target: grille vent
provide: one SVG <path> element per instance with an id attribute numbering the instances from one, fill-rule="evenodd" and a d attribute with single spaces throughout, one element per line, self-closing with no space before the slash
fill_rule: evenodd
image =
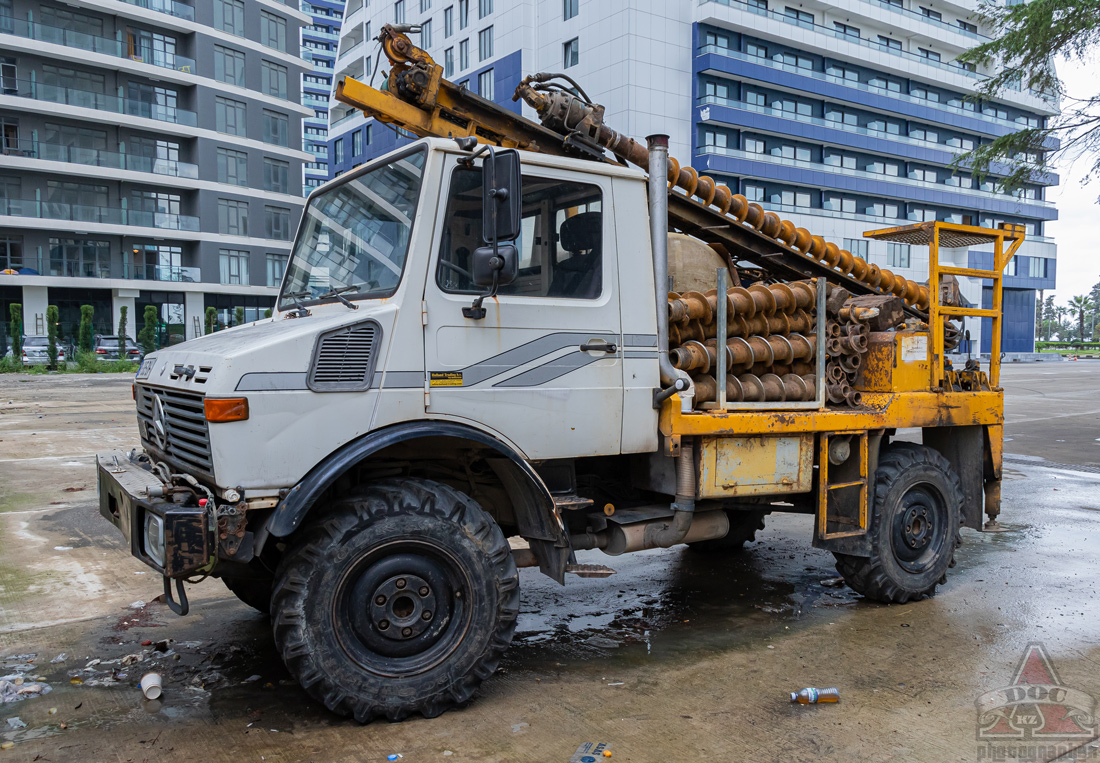
<path id="1" fill-rule="evenodd" d="M 320 336 L 308 380 L 308 386 L 315 391 L 355 391 L 370 388 L 376 354 L 376 348 L 381 332 L 380 327 L 373 320 L 333 330 Z"/>

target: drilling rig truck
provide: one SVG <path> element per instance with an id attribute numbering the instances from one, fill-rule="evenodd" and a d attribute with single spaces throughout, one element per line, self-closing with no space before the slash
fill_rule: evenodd
<path id="1" fill-rule="evenodd" d="M 272 317 L 159 350 L 144 358 L 133 387 L 142 449 L 97 455 L 100 511 L 129 540 L 131 553 L 162 575 L 166 602 L 181 616 L 189 610 L 184 582 L 216 576 L 245 603 L 270 614 L 275 641 L 289 670 L 310 695 L 335 712 L 359 719 L 433 716 L 467 700 L 495 669 L 513 636 L 520 604 L 518 567 L 535 567 L 559 583 L 614 573 L 578 551 L 598 549 L 610 556 L 683 544 L 702 553 L 734 553 L 778 510 L 813 515 L 812 546 L 832 552 L 846 584 L 867 598 L 889 603 L 931 597 L 952 566 L 961 528 L 994 529 L 1000 505 L 1003 395 L 998 385 L 1001 272 L 1024 238 L 1021 226 L 986 228 L 933 222 L 869 232 L 868 237 L 930 246 L 930 280 L 920 284 L 860 259 L 669 157 L 664 135 L 638 142 L 613 130 L 577 83 L 554 73 L 529 76 L 515 92 L 539 117 L 530 120 L 443 79 L 441 68 L 398 27 L 386 26 L 378 39 L 391 65 L 381 90 L 345 78 L 335 98 L 420 139 L 334 179 L 310 194 Z M 946 354 L 958 342 L 960 316 L 991 317 L 993 344 L 988 367 L 953 368 Z M 992 309 L 962 308 L 947 287 L 953 277 L 989 278 L 994 288 Z M 986 272 L 939 265 L 939 247 L 993 246 L 994 267 Z M 902 428 L 920 431 L 919 444 L 895 439 Z"/>

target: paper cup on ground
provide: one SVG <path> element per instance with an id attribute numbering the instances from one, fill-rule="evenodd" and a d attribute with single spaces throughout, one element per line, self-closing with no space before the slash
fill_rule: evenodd
<path id="1" fill-rule="evenodd" d="M 147 673 L 142 678 L 140 682 L 140 687 L 146 699 L 154 700 L 160 697 L 162 693 L 162 679 L 160 675 L 156 673 Z"/>

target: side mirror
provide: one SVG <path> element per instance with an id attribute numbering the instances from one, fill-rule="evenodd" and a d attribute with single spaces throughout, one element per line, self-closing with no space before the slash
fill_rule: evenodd
<path id="1" fill-rule="evenodd" d="M 501 286 L 511 284 L 518 275 L 518 252 L 515 246 L 510 244 L 500 244 L 495 248 L 490 246 L 476 248 L 470 258 L 470 272 L 475 285 L 484 287 Z"/>
<path id="2" fill-rule="evenodd" d="M 483 164 L 482 208 L 483 212 L 482 239 L 485 244 L 516 240 L 520 236 L 522 212 L 522 187 L 520 158 L 518 152 L 514 150 L 490 151 Z"/>

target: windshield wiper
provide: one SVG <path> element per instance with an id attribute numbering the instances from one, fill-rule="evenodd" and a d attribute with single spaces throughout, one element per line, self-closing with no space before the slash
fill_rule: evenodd
<path id="1" fill-rule="evenodd" d="M 299 292 L 288 292 L 282 296 L 290 300 L 297 310 L 296 318 L 308 317 L 311 313 L 307 307 L 301 302 L 301 298 L 310 296 L 311 292 L 307 290 Z"/>
<path id="2" fill-rule="evenodd" d="M 361 288 L 356 285 L 351 285 L 332 289 L 316 297 L 319 299 L 335 298 L 350 309 L 357 310 L 360 306 L 353 303 L 342 295 L 345 293 L 352 292 L 358 292 Z"/>

